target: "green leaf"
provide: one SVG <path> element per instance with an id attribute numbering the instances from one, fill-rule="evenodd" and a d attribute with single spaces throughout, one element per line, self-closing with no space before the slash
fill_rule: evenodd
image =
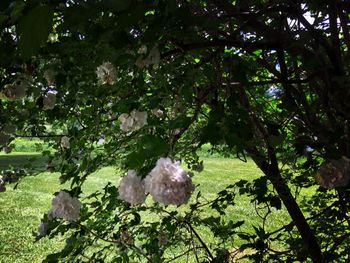
<path id="1" fill-rule="evenodd" d="M 20 38 L 18 47 L 20 54 L 23 59 L 28 59 L 37 52 L 38 52 L 41 45 L 45 43 L 51 30 L 53 22 L 53 17 L 54 13 L 52 8 L 47 5 L 43 6 L 38 6 L 28 12 L 19 22 L 19 32 Z"/>
<path id="2" fill-rule="evenodd" d="M 141 152 L 133 152 L 127 156 L 127 158 L 126 165 L 131 169 L 137 169 L 141 168 L 146 158 L 146 156 Z"/>
<path id="3" fill-rule="evenodd" d="M 152 135 L 148 135 L 144 137 L 141 142 L 143 145 L 145 153 L 148 157 L 157 157 L 161 155 L 166 153 L 169 149 L 169 147 L 167 143 L 161 138 L 157 136 Z"/>
<path id="4" fill-rule="evenodd" d="M 275 209 L 280 210 L 282 206 L 282 204 L 280 198 L 276 197 L 278 196 L 274 196 L 270 198 L 270 204 L 271 206 L 277 208 Z"/>
<path id="5" fill-rule="evenodd" d="M 138 212 L 133 212 L 134 219 L 130 221 L 130 224 L 131 226 L 140 224 L 141 220 L 141 218 L 140 214 L 136 213 Z"/>
<path id="6" fill-rule="evenodd" d="M 191 120 L 191 118 L 184 115 L 180 115 L 180 116 L 173 120 L 169 122 L 169 128 L 173 130 L 174 129 L 186 127 L 190 124 Z"/>

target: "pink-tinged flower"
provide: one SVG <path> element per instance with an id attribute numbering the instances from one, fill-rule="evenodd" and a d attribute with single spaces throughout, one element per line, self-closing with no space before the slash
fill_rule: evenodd
<path id="1" fill-rule="evenodd" d="M 115 68 L 111 62 L 104 62 L 103 64 L 98 67 L 97 68 L 96 73 L 99 80 L 102 84 L 107 84 L 111 85 L 115 84 L 117 77 L 117 73 Z"/>
<path id="2" fill-rule="evenodd" d="M 43 110 L 50 110 L 54 108 L 56 103 L 56 94 L 57 92 L 50 91 L 44 95 L 43 100 Z"/>
<path id="3" fill-rule="evenodd" d="M 146 192 L 150 193 L 155 201 L 165 204 L 169 204 L 180 205 L 186 203 L 189 199 L 191 195 L 195 188 L 193 184 L 189 173 L 181 168 L 179 162 L 174 162 L 169 158 L 160 158 L 157 162 L 156 166 L 145 179 L 145 186 Z"/>
<path id="4" fill-rule="evenodd" d="M 66 136 L 62 136 L 64 137 L 61 137 L 60 143 L 62 148 L 66 149 L 70 148 L 70 138 Z"/>
<path id="5" fill-rule="evenodd" d="M 129 114 L 125 113 L 124 113 L 120 115 L 118 119 L 121 123 L 120 125 L 120 129 L 126 132 L 129 132 L 141 129 L 141 128 L 147 124 L 147 112 L 141 112 L 134 110 Z"/>
<path id="6" fill-rule="evenodd" d="M 136 173 L 134 170 L 129 170 L 127 176 L 124 176 L 121 180 L 118 189 L 119 194 L 119 198 L 131 204 L 140 204 L 144 202 L 146 197 L 145 192 L 144 185 L 141 180 L 141 179 Z"/>
<path id="7" fill-rule="evenodd" d="M 81 202 L 75 197 L 71 197 L 70 194 L 64 191 L 60 191 L 58 195 L 52 200 L 52 208 L 48 211 L 48 216 L 50 219 L 55 218 L 62 218 L 69 221 L 73 221 L 79 218 L 79 215 L 81 206 Z"/>

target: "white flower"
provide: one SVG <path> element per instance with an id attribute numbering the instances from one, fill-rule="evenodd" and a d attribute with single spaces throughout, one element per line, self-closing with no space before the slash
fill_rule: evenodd
<path id="1" fill-rule="evenodd" d="M 161 118 L 164 114 L 165 113 L 161 110 L 157 108 L 153 109 L 151 110 L 153 111 L 151 111 L 153 115 L 154 115 L 159 118 Z"/>
<path id="2" fill-rule="evenodd" d="M 48 69 L 44 71 L 43 75 L 49 86 L 55 85 L 55 71 L 52 69 Z"/>
<path id="3" fill-rule="evenodd" d="M 158 48 L 156 44 L 150 51 L 147 57 L 145 58 L 142 56 L 141 56 L 136 60 L 135 65 L 141 69 L 146 66 L 150 65 L 154 65 L 154 68 L 157 68 L 159 65 L 161 57 L 161 56 Z"/>
<path id="4" fill-rule="evenodd" d="M 104 62 L 103 64 L 98 67 L 97 68 L 96 73 L 98 78 L 102 84 L 107 84 L 111 85 L 115 84 L 116 78 L 117 73 L 115 68 L 111 62 Z"/>
<path id="5" fill-rule="evenodd" d="M 181 129 L 179 128 L 176 129 L 172 131 L 173 135 L 179 135 L 181 133 Z"/>
<path id="6" fill-rule="evenodd" d="M 343 156 L 342 159 L 338 160 L 332 160 L 329 162 L 322 165 L 321 166 L 318 170 L 315 176 L 315 180 L 322 186 L 325 188 L 344 187 L 348 185 L 350 177 L 350 160 L 347 158 Z"/>
<path id="7" fill-rule="evenodd" d="M 56 92 L 52 91 L 50 91 L 44 95 L 43 102 L 43 110 L 50 110 L 54 108 L 55 107 L 56 99 Z"/>
<path id="8" fill-rule="evenodd" d="M 120 125 L 120 129 L 126 132 L 134 131 L 139 129 L 143 127 L 143 126 L 147 124 L 147 112 L 138 112 L 140 111 L 133 110 L 130 114 L 124 113 L 120 115 L 118 119 L 121 123 Z"/>
<path id="9" fill-rule="evenodd" d="M 141 180 L 141 178 L 137 176 L 136 172 L 133 170 L 129 170 L 127 176 L 124 176 L 120 182 L 118 189 L 120 199 L 121 199 L 131 204 L 138 204 L 143 203 L 146 197 L 145 192 L 144 185 Z"/>
<path id="10" fill-rule="evenodd" d="M 25 83 L 22 83 L 17 85 L 11 84 L 6 84 L 2 93 L 8 100 L 14 100 L 23 98 L 26 94 L 27 87 L 23 84 Z"/>
<path id="11" fill-rule="evenodd" d="M 147 52 L 147 46 L 146 45 L 142 45 L 138 50 L 138 52 L 136 53 L 141 54 L 146 54 Z"/>
<path id="12" fill-rule="evenodd" d="M 97 145 L 103 145 L 105 143 L 105 139 L 104 138 L 100 138 L 97 142 Z"/>
<path id="13" fill-rule="evenodd" d="M 141 128 L 147 124 L 147 112 L 141 112 L 134 110 L 133 110 L 130 115 L 134 120 L 134 129 L 136 129 L 136 130 Z"/>
<path id="14" fill-rule="evenodd" d="M 70 194 L 64 191 L 60 191 L 58 195 L 52 200 L 52 208 L 49 210 L 48 215 L 49 219 L 56 218 L 62 218 L 69 221 L 73 221 L 77 219 L 78 219 L 81 206 L 81 204 L 79 200 L 75 197 L 71 197 Z"/>
<path id="15" fill-rule="evenodd" d="M 120 125 L 120 129 L 127 132 L 133 130 L 133 125 L 134 121 L 129 114 L 125 113 L 122 113 L 118 118 L 118 119 L 121 123 Z"/>
<path id="16" fill-rule="evenodd" d="M 48 229 L 48 225 L 47 223 L 43 223 L 43 222 L 39 224 L 38 227 L 38 232 L 39 236 L 45 236 Z"/>
<path id="17" fill-rule="evenodd" d="M 61 147 L 66 149 L 70 148 L 70 144 L 69 139 L 70 141 L 69 137 L 65 136 L 63 136 L 60 141 Z"/>
<path id="18" fill-rule="evenodd" d="M 145 186 L 146 192 L 150 193 L 155 201 L 165 204 L 169 204 L 180 205 L 186 203 L 194 190 L 194 186 L 190 177 L 189 173 L 181 168 L 179 162 L 174 162 L 169 158 L 160 158 L 157 162 L 156 166 L 145 179 Z"/>
<path id="19" fill-rule="evenodd" d="M 158 48 L 157 45 L 153 47 L 150 52 L 147 58 L 148 59 L 150 63 L 148 64 L 152 64 L 156 66 L 157 68 L 160 62 L 160 53 Z"/>

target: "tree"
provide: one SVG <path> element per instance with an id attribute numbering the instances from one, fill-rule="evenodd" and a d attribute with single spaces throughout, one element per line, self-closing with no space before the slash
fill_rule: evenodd
<path id="1" fill-rule="evenodd" d="M 310 259 L 314 262 L 338 261 L 344 263 L 349 256 L 349 164 L 350 152 L 348 100 L 349 96 L 349 2 L 340 0 L 332 1 L 182 1 L 178 0 L 162 1 L 34 1 L 3 1 L 0 8 L 1 40 L 1 86 L 3 97 L 1 101 L 1 144 L 5 147 L 14 136 L 37 136 L 51 141 L 56 151 L 48 154 L 56 170 L 61 172 L 61 182 L 71 181 L 70 195 L 78 197 L 81 193 L 81 187 L 88 175 L 102 166 L 117 164 L 125 170 L 135 170 L 141 179 L 151 172 L 160 157 L 182 158 L 193 170 L 202 166 L 195 151 L 208 142 L 214 150 L 243 159 L 250 156 L 265 175 L 251 184 L 243 179 L 232 188 L 224 190 L 210 205 L 219 212 L 232 202 L 236 187 L 242 193 L 248 193 L 270 213 L 270 207 L 286 207 L 293 221 L 272 233 L 267 233 L 264 228 L 255 228 L 255 234 L 241 234 L 240 238 L 247 242 L 241 248 L 252 247 L 259 252 L 251 256 L 258 262 L 265 260 L 285 261 Z M 69 257 L 83 260 L 86 250 L 92 260 L 108 261 L 107 251 L 112 250 L 111 243 L 124 252 L 114 258 L 120 262 L 128 257 L 140 257 L 153 262 L 164 260 L 164 247 L 159 247 L 157 233 L 164 231 L 178 237 L 172 244 L 181 246 L 181 236 L 191 239 L 194 235 L 208 262 L 223 262 L 227 251 L 218 248 L 214 254 L 197 235 L 194 225 L 206 225 L 216 234 L 220 226 L 233 236 L 240 222 L 221 225 L 221 221 L 196 212 L 202 204 L 195 203 L 185 219 L 172 212 L 157 223 L 143 226 L 140 222 L 140 212 L 168 213 L 164 207 L 155 203 L 152 207 L 130 206 L 117 198 L 118 192 L 115 186 L 107 185 L 104 193 L 91 195 L 92 202 L 83 204 L 79 219 L 63 223 L 49 215 L 44 216 L 48 235 L 71 231 L 65 250 L 47 258 Z M 314 186 L 317 182 L 322 185 L 308 202 L 298 202 L 291 190 Z M 276 252 L 268 245 L 276 240 L 286 242 L 286 250 Z M 150 236 L 141 247 L 135 245 L 143 236 Z M 15 132 L 7 132 L 10 124 L 16 124 Z M 46 124 L 62 132 L 54 135 Z M 105 140 L 102 148 L 96 144 L 101 138 Z M 130 230 L 139 239 L 132 241 Z M 148 113 L 147 125 L 144 118 L 143 111 Z M 217 234 L 218 238 L 225 239 L 225 234 Z M 306 219 L 303 211 L 312 215 Z M 96 243 L 101 249 L 94 251 Z"/>

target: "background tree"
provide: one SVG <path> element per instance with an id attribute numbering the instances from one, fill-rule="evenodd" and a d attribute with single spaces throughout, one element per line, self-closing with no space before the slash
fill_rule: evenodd
<path id="1" fill-rule="evenodd" d="M 135 170 L 142 179 L 152 170 L 160 157 L 182 158 L 193 170 L 202 167 L 196 152 L 204 143 L 210 143 L 215 151 L 245 159 L 249 155 L 265 175 L 250 184 L 243 179 L 207 205 L 220 212 L 229 204 L 233 204 L 234 189 L 248 194 L 271 214 L 271 207 L 281 208 L 281 202 L 286 207 L 293 221 L 269 234 L 264 227 L 255 228 L 255 234 L 240 234 L 240 238 L 246 241 L 242 248 L 252 247 L 259 252 L 251 256 L 255 260 L 289 261 L 310 259 L 315 262 L 335 261 L 344 262 L 349 258 L 349 163 L 350 153 L 348 100 L 349 96 L 349 3 L 345 1 L 175 1 L 34 1 L 2 1 L 0 6 L 1 42 L 1 136 L 0 143 L 5 147 L 15 136 L 36 136 L 48 139 L 56 150 L 53 154 L 47 151 L 54 170 L 61 172 L 61 182 L 71 181 L 70 195 L 79 197 L 84 180 L 99 167 L 116 164 L 126 170 Z M 130 206 L 117 198 L 118 192 L 115 186 L 107 185 L 104 193 L 96 194 L 83 204 L 79 219 L 63 222 L 46 214 L 43 220 L 47 228 L 44 232 L 52 237 L 59 232 L 68 232 L 70 236 L 63 252 L 47 257 L 51 260 L 65 257 L 105 261 L 140 257 L 153 262 L 164 260 L 166 246 L 180 246 L 188 239 L 197 242 L 207 261 L 220 262 L 226 260 L 227 245 L 220 244 L 214 252 L 197 235 L 194 225 L 206 225 L 215 233 L 220 222 L 201 213 L 201 202 L 198 197 L 185 217 L 177 216 L 177 211 L 169 212 L 159 204 Z M 322 185 L 309 200 L 297 203 L 297 196 L 291 193 L 316 184 L 313 177 L 317 172 L 316 181 Z M 150 213 L 165 213 L 161 220 L 151 223 L 140 223 L 140 212 L 146 210 Z M 158 233 L 163 231 L 178 238 L 161 247 Z M 232 237 L 241 222 L 221 224 Z M 285 250 L 273 251 L 271 242 L 285 242 Z M 122 252 L 108 258 L 109 251 L 116 251 L 115 246 Z M 138 114 L 148 112 L 147 124 Z M 302 211 L 311 215 L 307 220 Z"/>

